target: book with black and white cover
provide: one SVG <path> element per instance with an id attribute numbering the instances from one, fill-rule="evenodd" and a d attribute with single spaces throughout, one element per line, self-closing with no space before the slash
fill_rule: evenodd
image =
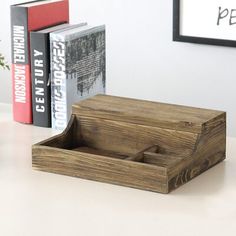
<path id="1" fill-rule="evenodd" d="M 60 32 L 54 32 L 50 34 L 51 66 L 51 94 L 52 128 L 62 130 L 67 126 L 71 113 L 71 108 L 74 103 L 95 95 L 100 93 L 101 94 L 105 93 L 106 77 L 105 34 L 105 25 L 98 26 L 94 27 L 86 25 L 59 31 Z"/>
<path id="2" fill-rule="evenodd" d="M 32 100 L 33 120 L 33 124 L 36 126 L 47 127 L 51 127 L 51 94 L 50 71 L 50 33 L 65 29 L 65 28 L 73 26 L 66 23 L 43 29 L 38 31 L 34 31 L 30 32 L 30 39 L 31 45 L 30 49 L 31 55 L 31 72 L 32 94 Z M 85 23 L 81 23 L 80 26 L 87 24 Z M 77 27 L 74 24 L 73 27 Z"/>

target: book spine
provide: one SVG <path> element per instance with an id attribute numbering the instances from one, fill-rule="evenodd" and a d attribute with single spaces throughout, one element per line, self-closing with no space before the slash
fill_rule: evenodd
<path id="1" fill-rule="evenodd" d="M 32 100 L 33 120 L 33 124 L 36 126 L 47 127 L 51 127 L 51 92 L 49 76 L 50 76 L 50 64 L 49 55 L 50 57 L 49 48 L 49 35 L 50 34 L 46 33 L 30 32 L 31 51 L 31 70 L 32 92 Z"/>
<path id="2" fill-rule="evenodd" d="M 50 44 L 51 66 L 51 101 L 52 123 L 52 128 L 58 130 L 63 130 L 66 126 L 68 121 L 67 112 L 67 103 L 66 80 L 66 59 L 65 61 L 66 54 L 66 50 L 65 41 L 64 37 L 52 33 L 50 36 Z"/>
<path id="3" fill-rule="evenodd" d="M 28 13 L 27 8 L 14 6 L 11 6 L 11 27 L 12 61 L 12 69 L 13 103 L 13 116 L 14 120 L 19 122 L 26 123 L 32 123 L 31 92 L 30 70 L 29 59 L 29 54 L 28 49 L 29 51 L 28 26 Z"/>

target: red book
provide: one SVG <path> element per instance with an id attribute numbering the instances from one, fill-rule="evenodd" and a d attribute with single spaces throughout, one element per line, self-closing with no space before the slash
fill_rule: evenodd
<path id="1" fill-rule="evenodd" d="M 29 32 L 35 30 L 56 25 L 61 23 L 65 23 L 69 21 L 69 5 L 68 0 L 40 0 L 42 1 L 37 1 L 13 5 L 11 7 L 11 28 L 12 50 L 12 73 L 13 95 L 13 117 L 15 121 L 32 124 L 32 110 L 31 87 L 30 51 Z"/>

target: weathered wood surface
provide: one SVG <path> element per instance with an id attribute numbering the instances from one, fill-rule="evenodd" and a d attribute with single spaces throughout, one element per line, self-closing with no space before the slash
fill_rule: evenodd
<path id="1" fill-rule="evenodd" d="M 80 152 L 93 154 L 103 156 L 109 157 L 122 159 L 126 159 L 128 158 L 128 154 L 123 153 L 119 153 L 111 151 L 104 150 L 100 149 L 96 149 L 91 147 L 83 146 L 79 146 L 81 147 L 78 147 L 71 150 Z"/>
<path id="2" fill-rule="evenodd" d="M 62 149 L 40 146 L 33 146 L 33 154 L 32 156 L 33 168 L 44 171 L 72 176 L 79 177 L 91 180 L 95 180 L 103 182 L 110 183 L 142 189 L 160 192 L 167 192 L 167 180 L 166 169 L 164 168 L 153 165 L 148 165 L 143 163 L 124 160 L 97 155 L 81 152 Z"/>
<path id="3" fill-rule="evenodd" d="M 194 152 L 191 158 L 184 158 L 181 162 L 174 166 L 168 169 L 169 191 L 173 190 L 178 187 L 187 182 L 215 165 L 222 161 L 226 158 L 226 122 L 214 128 L 209 132 L 203 133 L 200 137 Z"/>
<path id="4" fill-rule="evenodd" d="M 74 106 L 74 113 L 67 128 L 63 133 L 33 146 L 32 151 L 32 161 L 34 169 L 55 173 L 78 177 L 158 192 L 167 193 L 177 188 L 223 160 L 226 152 L 226 114 L 222 112 L 157 103 L 106 96 L 95 96 L 94 98 Z M 148 112 L 150 108 L 160 110 Z M 93 106 L 91 102 L 95 102 Z"/>
<path id="5" fill-rule="evenodd" d="M 88 146 L 92 146 L 98 149 L 104 149 L 119 152 L 134 154 L 144 149 L 153 145 L 157 145 L 161 148 L 161 152 L 183 156 L 187 156 L 191 155 L 195 146 L 198 137 L 198 133 L 193 133 L 181 131 L 141 125 L 130 123 L 129 121 L 125 122 L 121 122 L 110 120 L 100 119 L 88 117 L 79 117 L 77 122 L 79 123 L 80 127 L 80 133 L 77 134 L 82 136 Z"/>
<path id="6" fill-rule="evenodd" d="M 155 146 L 151 146 L 147 148 L 146 148 L 143 150 L 137 153 L 126 158 L 126 160 L 135 161 L 144 162 L 144 156 L 145 152 L 149 151 L 150 152 L 155 153 L 160 150 L 159 146 L 157 145 L 153 145 Z"/>
<path id="7" fill-rule="evenodd" d="M 37 145 L 41 145 L 53 147 L 63 148 L 70 149 L 74 147 L 76 145 L 78 145 L 81 140 L 81 138 L 78 134 L 77 132 L 78 132 L 77 126 L 76 117 L 75 115 L 72 115 L 70 120 L 68 124 L 66 129 L 60 134 L 56 135 L 53 137 L 45 140 L 41 142 L 37 143 Z"/>
<path id="8" fill-rule="evenodd" d="M 73 105 L 72 109 L 74 114 L 78 114 L 79 116 L 94 117 L 111 120 L 129 122 L 134 124 L 138 124 L 169 129 L 200 133 L 204 129 L 209 129 L 217 125 L 225 120 L 225 112 L 218 111 L 184 106 L 161 103 L 120 97 L 104 95 L 97 95 L 93 97 Z"/>

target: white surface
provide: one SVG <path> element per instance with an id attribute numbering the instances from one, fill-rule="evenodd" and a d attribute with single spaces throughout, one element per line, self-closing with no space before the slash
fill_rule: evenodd
<path id="1" fill-rule="evenodd" d="M 235 106 L 236 96 L 235 90 L 236 86 L 235 79 L 236 48 L 230 48 L 219 46 L 211 46 L 176 42 L 172 42 L 172 0 L 94 0 L 70 0 L 70 8 L 71 22 L 75 23 L 87 21 L 90 25 L 106 24 L 107 48 L 107 92 L 110 94 L 187 105 L 224 110 L 228 112 L 228 134 L 231 136 L 236 136 L 236 110 Z M 23 0 L 9 0 L 7 1 L 1 1 L 0 20 L 1 27 L 0 28 L 0 51 L 4 53 L 10 62 L 10 25 L 9 8 L 10 4 L 25 1 Z M 11 102 L 11 85 L 10 72 L 0 70 L 0 78 L 1 82 L 0 91 L 0 102 Z"/>
<path id="2" fill-rule="evenodd" d="M 149 236 L 209 236 L 236 235 L 236 142 L 236 138 L 228 138 L 228 147 L 227 160 L 209 170 L 170 194 L 166 195 L 80 179 L 31 170 L 31 144 L 42 140 L 52 135 L 51 129 L 45 129 L 11 122 L 10 106 L 0 104 L 0 225 L 0 236 L 40 236 L 44 235 L 57 236 L 118 236 L 122 235 Z"/>
<path id="3" fill-rule="evenodd" d="M 193 36 L 205 38 L 212 38 L 221 39 L 236 40 L 236 24 L 232 25 L 229 24 L 231 12 L 232 9 L 236 9 L 236 4 L 235 0 L 180 0 L 181 4 L 180 17 L 181 15 L 180 34 L 182 35 L 189 36 Z M 224 18 L 220 19 L 218 26 L 217 24 L 219 13 L 219 7 L 221 7 L 220 12 L 225 12 L 221 14 L 222 17 L 225 16 Z M 232 12 L 232 16 L 236 16 L 236 11 Z M 235 22 L 236 20 L 234 17 L 231 22 Z"/>

